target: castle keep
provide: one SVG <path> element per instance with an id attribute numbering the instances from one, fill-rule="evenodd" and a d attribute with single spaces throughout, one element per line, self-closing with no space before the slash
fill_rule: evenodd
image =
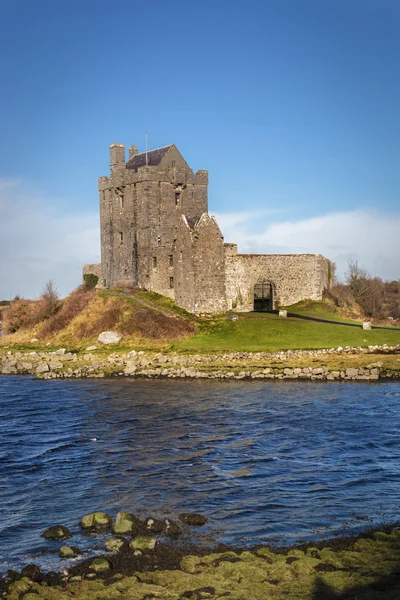
<path id="1" fill-rule="evenodd" d="M 268 255 L 238 254 L 236 244 L 225 244 L 216 219 L 208 214 L 208 171 L 200 170 L 194 173 L 175 146 L 171 145 L 142 153 L 133 145 L 129 150 L 129 160 L 125 162 L 125 147 L 117 142 L 110 147 L 110 175 L 99 178 L 101 237 L 101 265 L 85 265 L 84 272 L 99 275 L 99 284 L 104 287 L 133 285 L 170 297 L 180 306 L 193 313 L 215 313 L 227 310 L 249 311 L 289 305 L 306 298 L 321 299 L 323 291 L 329 284 L 329 261 L 321 255 Z"/>

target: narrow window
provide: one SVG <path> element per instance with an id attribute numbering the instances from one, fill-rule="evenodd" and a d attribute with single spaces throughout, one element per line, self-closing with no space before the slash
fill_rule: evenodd
<path id="1" fill-rule="evenodd" d="M 180 254 L 180 259 L 182 262 L 183 258 L 183 252 L 181 249 Z"/>
<path id="2" fill-rule="evenodd" d="M 169 279 L 169 286 L 170 288 L 174 288 L 174 279 L 175 278 L 171 277 Z"/>
<path id="3" fill-rule="evenodd" d="M 173 255 L 169 255 L 169 266 L 173 266 Z"/>
<path id="4" fill-rule="evenodd" d="M 175 205 L 178 206 L 180 205 L 181 193 L 179 192 L 175 192 Z"/>
<path id="5" fill-rule="evenodd" d="M 119 232 L 119 238 L 120 244 L 123 244 L 123 232 Z"/>
<path id="6" fill-rule="evenodd" d="M 174 169 L 176 165 L 176 161 L 174 159 L 172 162 L 172 166 Z"/>
<path id="7" fill-rule="evenodd" d="M 157 258 L 155 255 L 153 258 L 153 267 L 156 268 L 157 266 Z"/>
<path id="8" fill-rule="evenodd" d="M 157 245 L 160 246 L 161 246 L 161 238 L 159 235 L 157 238 Z"/>
<path id="9" fill-rule="evenodd" d="M 120 195 L 120 209 L 123 210 L 124 208 L 124 195 Z"/>

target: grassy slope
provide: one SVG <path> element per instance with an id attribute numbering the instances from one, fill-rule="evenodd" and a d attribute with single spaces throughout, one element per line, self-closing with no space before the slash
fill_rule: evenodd
<path id="1" fill-rule="evenodd" d="M 238 321 L 231 321 L 226 318 L 220 318 L 202 325 L 198 333 L 189 338 L 174 344 L 173 348 L 179 351 L 196 352 L 246 351 L 272 351 L 292 349 L 311 349 L 353 346 L 383 345 L 385 343 L 389 345 L 400 344 L 400 330 L 376 330 L 366 331 L 357 328 L 305 321 L 292 318 L 283 319 L 274 314 L 263 314 L 258 316 L 254 315 L 250 317 L 240 315 Z"/>
<path id="2" fill-rule="evenodd" d="M 74 305 L 61 329 L 49 328 L 49 322 L 37 325 L 29 330 L 22 330 L 11 336 L 0 337 L 0 345 L 24 347 L 34 336 L 39 338 L 38 347 L 53 348 L 59 346 L 83 348 L 96 342 L 98 334 L 105 330 L 120 331 L 124 336 L 118 350 L 132 347 L 165 351 L 171 348 L 179 352 L 202 353 L 237 351 L 272 351 L 292 349 L 313 349 L 334 347 L 400 344 L 400 330 L 377 330 L 367 331 L 357 328 L 305 321 L 292 318 L 283 319 L 274 314 L 252 313 L 239 313 L 237 321 L 229 320 L 227 315 L 200 319 L 179 308 L 169 299 L 154 293 L 135 290 L 127 294 L 120 290 L 107 290 L 95 293 L 91 291 L 88 303 L 83 302 L 81 311 L 74 310 L 78 299 L 72 295 L 68 297 Z M 288 308 L 293 312 L 345 322 L 350 322 L 330 303 L 306 301 Z M 51 332 L 43 335 L 44 326 Z"/>

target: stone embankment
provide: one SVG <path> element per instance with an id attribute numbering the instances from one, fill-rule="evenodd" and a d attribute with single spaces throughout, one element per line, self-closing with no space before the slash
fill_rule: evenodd
<path id="1" fill-rule="evenodd" d="M 272 353 L 252 353 L 240 352 L 211 355 L 186 355 L 175 353 L 160 353 L 139 351 L 121 352 L 114 352 L 106 356 L 94 346 L 83 352 L 70 352 L 63 348 L 52 352 L 36 351 L 28 352 L 5 350 L 0 356 L 0 373 L 4 375 L 27 374 L 43 379 L 72 378 L 96 378 L 112 376 L 164 378 L 217 379 L 233 380 L 254 379 L 285 380 L 356 380 L 375 381 L 382 378 L 400 378 L 400 346 L 385 346 L 358 348 L 352 347 L 310 351 L 302 350 Z"/>

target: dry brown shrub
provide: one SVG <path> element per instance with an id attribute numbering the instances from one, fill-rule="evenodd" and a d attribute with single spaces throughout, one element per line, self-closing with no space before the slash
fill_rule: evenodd
<path id="1" fill-rule="evenodd" d="M 148 309 L 141 309 L 136 312 L 132 313 L 123 323 L 120 328 L 122 334 L 129 335 L 138 334 L 145 338 L 158 339 L 181 338 L 193 333 L 194 329 L 190 323 L 182 319 L 168 316 L 162 313 L 158 313 Z"/>
<path id="2" fill-rule="evenodd" d="M 123 312 L 119 306 L 111 306 L 113 307 L 106 308 L 97 319 L 92 320 L 81 323 L 79 327 L 78 335 L 84 337 L 89 337 L 100 334 L 101 332 L 114 329 L 120 320 Z"/>
<path id="3" fill-rule="evenodd" d="M 16 298 L 3 312 L 3 332 L 6 334 L 11 334 L 16 332 L 21 329 L 29 328 L 34 322 L 37 310 L 37 302 L 18 298 Z"/>
<path id="4" fill-rule="evenodd" d="M 84 286 L 80 286 L 75 290 L 65 299 L 59 312 L 49 319 L 40 333 L 40 337 L 44 337 L 58 332 L 66 328 L 72 320 L 78 316 L 88 305 L 95 295 L 95 291 L 88 289 Z"/>

